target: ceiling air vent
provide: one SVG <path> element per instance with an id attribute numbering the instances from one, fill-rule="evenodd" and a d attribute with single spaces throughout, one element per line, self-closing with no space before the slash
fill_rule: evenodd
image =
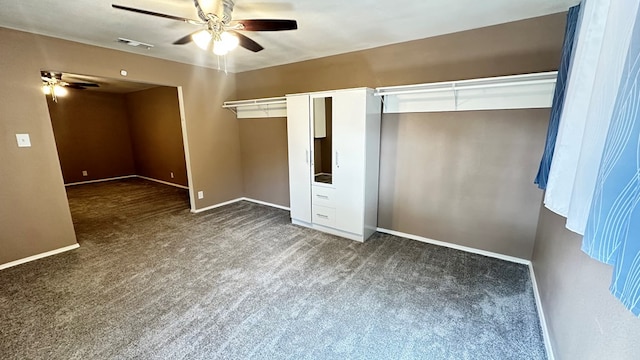
<path id="1" fill-rule="evenodd" d="M 124 38 L 118 38 L 117 41 L 124 44 L 134 47 L 140 47 L 145 48 L 148 50 L 155 46 L 153 45 L 138 41 Z"/>

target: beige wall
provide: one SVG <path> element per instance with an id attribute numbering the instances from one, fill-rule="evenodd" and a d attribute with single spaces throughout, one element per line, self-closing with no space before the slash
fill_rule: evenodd
<path id="1" fill-rule="evenodd" d="M 286 118 L 275 118 L 263 119 L 245 119 L 239 120 L 242 155 L 244 187 L 244 196 L 254 199 L 287 206 L 289 194 L 288 181 L 287 146 Z M 282 203 L 280 199 L 287 199 L 286 203 Z"/>
<path id="2" fill-rule="evenodd" d="M 0 173 L 0 264 L 76 243 L 64 189 L 61 171 L 46 101 L 40 89 L 40 69 L 46 69 L 105 77 L 119 77 L 119 69 L 127 69 L 129 81 L 182 87 L 188 142 L 192 168 L 194 191 L 204 191 L 204 199 L 194 201 L 195 208 L 201 208 L 243 196 L 238 123 L 232 113 L 221 108 L 222 101 L 235 98 L 235 77 L 218 71 L 122 52 L 0 28 L 0 64 L 3 74 L 0 78 L 0 137 L 0 163 L 3 169 Z M 29 133 L 33 144 L 32 148 L 17 148 L 15 133 Z"/>
<path id="3" fill-rule="evenodd" d="M 129 124 L 136 170 L 136 174 L 188 187 L 187 175 L 177 89 L 173 87 L 158 87 L 126 94 L 126 106 L 129 119 Z M 174 178 L 170 178 L 173 171 Z"/>
<path id="4" fill-rule="evenodd" d="M 527 259 L 531 257 L 537 222 L 541 193 L 531 182 L 535 176 L 543 148 L 549 113 L 549 109 L 533 110 L 516 110 L 388 115 L 382 121 L 378 226 L 384 228 Z"/>
<path id="5" fill-rule="evenodd" d="M 624 307 L 609 291 L 612 274 L 612 267 L 592 259 L 580 250 L 582 237 L 565 229 L 565 219 L 543 207 L 540 210 L 539 222 L 533 257 L 533 266 L 555 354 L 558 360 L 582 359 L 587 360 L 606 359 L 627 360 L 638 359 L 640 352 L 640 343 L 638 339 L 640 332 L 640 320 Z"/>
<path id="6" fill-rule="evenodd" d="M 416 114 L 384 115 L 382 128 L 379 221 L 380 226 L 421 236 L 529 259 L 533 248 L 540 195 L 532 183 L 544 140 L 548 111 L 524 110 L 513 112 L 476 112 L 445 114 Z M 237 74 L 237 99 L 279 96 L 289 93 L 367 86 L 374 87 L 514 74 L 555 70 L 558 66 L 564 31 L 565 13 L 548 16 L 330 57 Z M 245 176 L 245 191 L 258 199 L 288 206 L 288 182 L 252 184 L 246 180 L 248 174 L 262 178 L 287 179 L 287 153 L 272 152 L 246 139 L 242 132 L 243 172 Z M 264 131 L 286 140 L 286 132 L 279 120 L 262 119 Z M 256 156 L 272 166 L 254 167 L 255 162 L 244 160 Z M 448 165 L 446 176 L 436 167 Z M 490 156 L 480 159 L 481 150 L 487 150 Z M 251 125 L 243 120 L 239 120 L 241 128 Z M 508 149 L 513 155 L 503 154 L 499 148 Z M 460 124 L 470 127 L 466 131 Z"/>
<path id="7" fill-rule="evenodd" d="M 557 70 L 564 31 L 565 13 L 552 15 L 435 37 L 382 47 L 237 74 L 238 99 L 246 99 L 271 96 L 282 96 L 287 93 L 316 91 L 365 86 L 374 87 L 400 85 L 504 75 Z"/>
<path id="8" fill-rule="evenodd" d="M 136 174 L 131 146 L 125 97 L 121 94 L 115 94 L 69 89 L 68 95 L 54 102 L 50 96 L 46 96 L 64 181 L 70 183 Z M 87 171 L 87 176 L 82 176 L 82 171 Z"/>

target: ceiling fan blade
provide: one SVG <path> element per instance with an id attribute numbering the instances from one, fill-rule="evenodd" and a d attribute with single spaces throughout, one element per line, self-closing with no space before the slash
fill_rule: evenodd
<path id="1" fill-rule="evenodd" d="M 297 29 L 297 20 L 271 19 L 251 19 L 249 20 L 237 20 L 233 23 L 243 24 L 244 28 L 240 30 L 250 31 L 272 31 L 293 30 Z"/>
<path id="2" fill-rule="evenodd" d="M 94 83 L 76 82 L 68 82 L 69 85 L 81 87 L 99 87 L 99 84 Z"/>
<path id="3" fill-rule="evenodd" d="M 239 45 L 249 50 L 254 52 L 258 52 L 264 49 L 261 45 L 256 42 L 248 37 L 244 35 L 234 31 L 228 31 L 239 37 Z"/>
<path id="4" fill-rule="evenodd" d="M 192 41 L 192 36 L 193 34 L 198 32 L 202 30 L 198 30 L 198 31 L 191 33 L 173 42 L 174 45 L 183 45 L 188 43 Z"/>
<path id="5" fill-rule="evenodd" d="M 203 22 L 207 22 L 208 20 L 207 16 L 206 15 L 202 9 L 198 1 L 199 0 L 193 0 L 195 5 L 198 16 Z"/>
<path id="6" fill-rule="evenodd" d="M 63 86 L 69 88 L 73 89 L 84 90 L 85 88 L 84 86 L 76 85 L 78 84 L 69 83 Z"/>
<path id="7" fill-rule="evenodd" d="M 149 15 L 180 21 L 195 24 L 200 24 L 201 22 L 194 20 L 186 18 L 170 15 L 155 12 L 134 8 L 113 4 L 112 3 L 112 7 L 118 9 L 123 10 Z"/>

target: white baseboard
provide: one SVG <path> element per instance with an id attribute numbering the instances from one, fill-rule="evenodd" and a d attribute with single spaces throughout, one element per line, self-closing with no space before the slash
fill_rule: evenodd
<path id="1" fill-rule="evenodd" d="M 241 201 L 246 201 L 256 203 L 258 204 L 272 207 L 289 211 L 290 208 L 279 205 L 258 200 L 244 197 L 240 197 L 242 198 L 238 198 L 224 202 L 209 206 L 201 209 L 191 210 L 192 213 L 198 213 L 213 209 L 234 203 Z"/>
<path id="2" fill-rule="evenodd" d="M 123 176 L 108 178 L 92 180 L 79 182 L 70 183 L 64 184 L 65 187 L 70 186 L 86 184 L 102 182 L 132 178 L 137 177 L 137 175 L 126 175 L 128 176 Z"/>
<path id="3" fill-rule="evenodd" d="M 165 181 L 144 176 L 138 175 L 128 175 L 124 176 L 108 178 L 92 180 L 80 182 L 70 183 L 65 184 L 65 186 L 70 186 L 86 184 L 102 182 L 132 178 L 140 178 L 151 181 L 188 190 L 189 188 L 186 186 Z"/>
<path id="4" fill-rule="evenodd" d="M 165 181 L 148 177 L 139 175 L 135 175 L 135 177 L 141 178 L 147 180 L 163 184 L 180 188 L 188 190 L 189 188 L 186 186 Z"/>
<path id="5" fill-rule="evenodd" d="M 542 303 L 532 263 L 530 263 L 529 266 L 531 280 L 539 319 L 543 335 L 548 360 L 554 360 L 555 358 L 551 342 L 551 340 L 547 324 L 545 315 L 543 309 Z"/>
<path id="6" fill-rule="evenodd" d="M 383 233 L 406 238 L 435 245 L 442 246 L 471 253 L 477 254 L 516 263 L 527 265 L 531 264 L 530 260 L 520 258 L 474 248 L 455 244 L 431 239 L 415 235 L 382 228 L 377 228 L 377 231 Z"/>
<path id="7" fill-rule="evenodd" d="M 32 256 L 7 263 L 3 264 L 0 264 L 0 270 L 2 270 L 15 266 L 39 259 L 58 254 L 64 252 L 79 248 L 79 244 L 76 244 L 64 247 Z"/>
<path id="8" fill-rule="evenodd" d="M 284 210 L 290 211 L 290 208 L 284 206 L 258 200 L 250 198 L 244 197 L 240 199 L 255 203 L 272 207 Z"/>

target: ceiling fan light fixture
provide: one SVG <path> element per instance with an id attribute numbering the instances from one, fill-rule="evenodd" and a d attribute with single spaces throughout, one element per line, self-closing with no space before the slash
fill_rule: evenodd
<path id="1" fill-rule="evenodd" d="M 229 52 L 237 47 L 239 43 L 238 37 L 232 34 L 227 32 L 220 33 L 219 39 L 215 39 L 213 49 L 214 54 L 221 56 L 225 55 Z"/>
<path id="2" fill-rule="evenodd" d="M 199 47 L 204 50 L 208 49 L 213 38 L 213 36 L 209 30 L 201 30 L 191 35 L 191 36 L 193 40 L 196 44 Z"/>
<path id="3" fill-rule="evenodd" d="M 239 44 L 239 38 L 235 35 L 228 32 L 223 32 L 220 37 L 222 42 L 227 49 L 229 51 L 230 51 L 236 48 Z"/>
<path id="4" fill-rule="evenodd" d="M 65 87 L 56 84 L 56 85 L 53 86 L 53 95 L 54 93 L 56 97 L 63 97 L 67 95 L 68 93 L 67 89 Z"/>
<path id="5" fill-rule="evenodd" d="M 50 95 L 52 92 L 51 86 L 49 84 L 46 84 L 42 85 L 42 92 L 46 95 Z"/>

